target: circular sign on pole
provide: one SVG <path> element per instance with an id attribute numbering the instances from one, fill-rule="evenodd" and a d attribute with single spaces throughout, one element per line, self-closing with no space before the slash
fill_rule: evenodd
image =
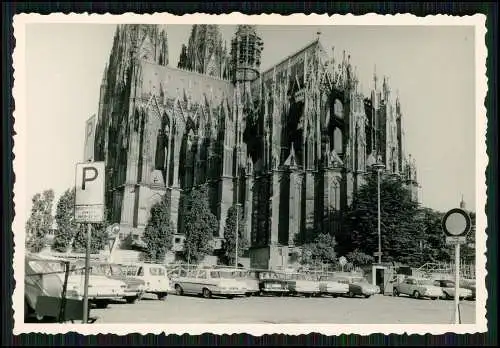
<path id="1" fill-rule="evenodd" d="M 347 263 L 347 259 L 343 256 L 341 256 L 338 261 L 339 261 L 339 263 L 342 267 L 346 265 Z"/>
<path id="2" fill-rule="evenodd" d="M 464 210 L 459 208 L 455 208 L 448 211 L 444 216 L 442 222 L 442 226 L 444 233 L 448 236 L 453 237 L 457 237 L 466 235 L 471 229 L 471 219 L 469 214 Z"/>

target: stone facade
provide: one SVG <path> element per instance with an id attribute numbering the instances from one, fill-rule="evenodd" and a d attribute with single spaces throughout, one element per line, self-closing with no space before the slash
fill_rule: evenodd
<path id="1" fill-rule="evenodd" d="M 416 170 L 413 162 L 407 165 L 404 159 L 400 101 L 393 102 L 388 82 L 385 78 L 380 91 L 376 79 L 371 96 L 367 98 L 359 91 L 357 75 L 345 53 L 339 62 L 327 54 L 318 39 L 266 71 L 260 73 L 260 56 L 263 51 L 263 45 L 253 26 L 239 26 L 231 43 L 231 55 L 227 58 L 216 27 L 199 25 L 193 31 L 189 44 L 181 53 L 180 69 L 169 66 L 166 58 L 168 47 L 166 31 L 157 26 L 137 25 L 119 25 L 111 54 L 102 82 L 95 142 L 95 160 L 106 160 L 107 180 L 107 203 L 112 221 L 120 224 L 122 231 L 142 230 L 146 225 L 150 207 L 164 195 L 168 195 L 172 222 L 178 233 L 182 234 L 182 204 L 186 190 L 204 183 L 210 184 L 211 207 L 219 220 L 220 227 L 215 239 L 222 238 L 227 211 L 232 204 L 240 202 L 244 210 L 246 235 L 251 244 L 250 255 L 258 267 L 283 266 L 288 256 L 288 247 L 311 239 L 320 231 L 333 232 L 340 227 L 341 213 L 351 203 L 354 192 L 359 188 L 374 158 L 381 158 L 389 172 L 405 175 L 409 185 L 416 185 Z M 200 35 L 211 36 L 212 48 L 200 44 Z"/>

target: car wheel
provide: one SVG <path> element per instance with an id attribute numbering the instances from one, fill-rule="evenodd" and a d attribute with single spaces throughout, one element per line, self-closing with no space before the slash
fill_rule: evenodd
<path id="1" fill-rule="evenodd" d="M 365 298 L 370 298 L 372 296 L 370 295 L 364 295 Z"/>
<path id="2" fill-rule="evenodd" d="M 339 296 L 337 294 L 333 294 L 331 295 L 333 298 L 337 298 Z"/>
<path id="3" fill-rule="evenodd" d="M 204 298 L 208 298 L 207 299 L 212 297 L 212 294 L 210 290 L 206 288 L 204 288 L 202 293 Z"/>
<path id="4" fill-rule="evenodd" d="M 418 291 L 414 291 L 413 296 L 415 299 L 419 299 L 420 297 L 420 293 Z"/>
<path id="5" fill-rule="evenodd" d="M 178 284 L 177 285 L 176 283 L 175 288 L 176 295 L 180 296 L 183 295 L 183 291 L 182 287 Z"/>
<path id="6" fill-rule="evenodd" d="M 252 293 L 250 292 L 248 293 L 246 293 L 245 296 L 247 297 L 251 297 L 252 295 Z"/>
<path id="7" fill-rule="evenodd" d="M 105 301 L 97 301 L 95 302 L 96 308 L 103 309 L 107 308 L 109 304 L 109 302 Z"/>
<path id="8" fill-rule="evenodd" d="M 400 295 L 398 290 L 395 288 L 393 290 L 393 295 L 394 297 L 398 297 Z"/>
<path id="9" fill-rule="evenodd" d="M 167 297 L 167 293 L 165 292 L 159 292 L 161 293 L 157 293 L 157 296 L 159 300 L 165 300 Z"/>
<path id="10" fill-rule="evenodd" d="M 432 300 L 437 300 L 439 298 L 437 297 L 432 297 Z"/>
<path id="11" fill-rule="evenodd" d="M 351 290 L 350 292 L 349 290 L 348 295 L 350 298 L 354 298 L 355 295 L 354 294 Z"/>
<path id="12" fill-rule="evenodd" d="M 228 295 L 227 298 L 229 299 L 233 299 L 234 297 L 234 295 Z"/>
<path id="13" fill-rule="evenodd" d="M 131 297 L 126 297 L 125 299 L 128 304 L 133 304 L 137 302 L 138 298 L 138 296 L 129 296 Z"/>

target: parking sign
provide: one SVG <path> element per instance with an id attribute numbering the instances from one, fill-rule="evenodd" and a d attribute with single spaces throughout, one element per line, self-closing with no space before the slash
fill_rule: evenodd
<path id="1" fill-rule="evenodd" d="M 86 163 L 78 163 L 76 166 L 76 185 L 75 200 L 75 218 L 76 222 L 85 223 L 99 223 L 104 221 L 105 194 L 105 166 L 104 162 L 88 162 Z"/>

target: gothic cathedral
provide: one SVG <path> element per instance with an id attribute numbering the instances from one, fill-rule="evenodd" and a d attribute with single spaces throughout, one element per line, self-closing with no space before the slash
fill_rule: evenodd
<path id="1" fill-rule="evenodd" d="M 222 240 L 227 211 L 234 203 L 242 205 L 252 267 L 279 267 L 285 265 L 283 259 L 294 247 L 312 239 L 320 231 L 334 232 L 340 229 L 342 213 L 350 204 L 353 196 L 376 161 L 383 163 L 387 171 L 401 176 L 410 187 L 414 199 L 418 199 L 415 162 L 406 159 L 403 150 L 402 110 L 398 97 L 394 103 L 387 77 L 380 82 L 374 74 L 374 88 L 368 98 L 359 90 L 357 74 L 345 52 L 339 61 L 326 53 L 319 38 L 264 72 L 260 68 L 264 45 L 254 26 L 238 25 L 228 51 L 217 25 L 194 25 L 187 46 L 183 44 L 177 68 L 170 66 L 168 60 L 167 29 L 159 25 L 118 25 L 112 49 L 102 80 L 95 138 L 94 160 L 106 162 L 107 207 L 111 221 L 119 223 L 122 233 L 141 233 L 147 224 L 150 207 L 168 194 L 170 217 L 178 235 L 182 237 L 182 206 L 185 193 L 197 185 L 209 184 L 211 207 L 219 222 L 219 228 L 214 238 L 215 246 Z"/>

